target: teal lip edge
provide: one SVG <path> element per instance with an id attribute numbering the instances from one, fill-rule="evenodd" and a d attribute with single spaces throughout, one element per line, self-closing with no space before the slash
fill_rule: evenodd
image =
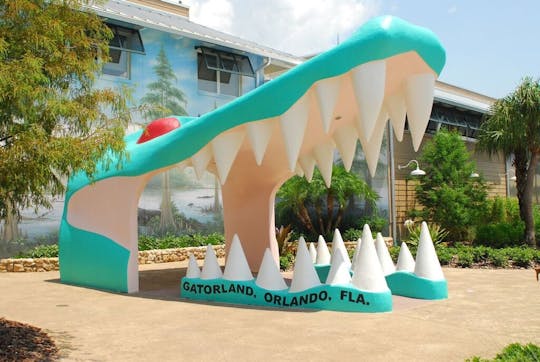
<path id="1" fill-rule="evenodd" d="M 396 272 L 386 276 L 387 283 L 393 295 L 403 296 L 412 298 L 430 300 L 440 300 L 448 298 L 448 286 L 446 280 L 431 280 L 417 276 L 413 273 L 401 271 Z"/>

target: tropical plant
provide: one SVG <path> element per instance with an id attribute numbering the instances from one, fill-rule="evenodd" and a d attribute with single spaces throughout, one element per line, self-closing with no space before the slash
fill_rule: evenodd
<path id="1" fill-rule="evenodd" d="M 311 183 L 302 177 L 296 176 L 284 183 L 277 194 L 277 208 L 278 214 L 292 213 L 300 222 L 302 228 L 308 236 L 315 238 L 320 235 L 330 238 L 335 228 L 339 228 L 343 220 L 344 214 L 356 197 L 373 206 L 378 198 L 377 193 L 355 174 L 347 172 L 342 165 L 334 165 L 330 188 L 326 186 L 320 173 L 316 168 Z"/>
<path id="2" fill-rule="evenodd" d="M 417 246 L 420 239 L 421 227 L 420 223 L 409 222 L 411 223 L 404 223 L 408 231 L 408 237 L 403 239 L 410 245 Z M 442 243 L 448 235 L 448 231 L 447 231 L 438 224 L 428 223 L 428 229 L 432 240 L 435 245 Z"/>
<path id="3" fill-rule="evenodd" d="M 140 100 L 144 103 L 145 118 L 149 121 L 169 115 L 173 114 L 179 116 L 188 115 L 185 109 L 187 101 L 184 94 L 181 89 L 176 87 L 177 78 L 171 65 L 167 57 L 164 47 L 162 45 L 153 69 L 156 76 L 156 80 L 147 85 L 149 92 Z M 161 173 L 162 181 L 162 198 L 160 206 L 160 228 L 162 232 L 167 232 L 171 230 L 176 230 L 179 226 L 176 224 L 173 211 L 174 206 L 171 197 L 170 176 L 169 171 Z"/>
<path id="4" fill-rule="evenodd" d="M 525 225 L 524 236 L 525 241 L 528 245 L 536 246 L 535 229 L 535 223 L 533 215 L 533 204 L 534 182 L 537 166 L 540 159 L 540 81 L 529 78 L 525 78 L 515 91 L 503 98 L 496 101 L 492 106 L 481 127 L 478 139 L 477 150 L 486 151 L 491 155 L 501 152 L 507 157 L 512 157 L 512 164 L 515 168 L 517 195 L 519 202 L 520 216 Z"/>
<path id="5" fill-rule="evenodd" d="M 125 97 L 111 89 L 96 89 L 94 83 L 103 63 L 109 60 L 108 40 L 112 38 L 112 33 L 99 17 L 88 8 L 82 8 L 87 1 L 63 0 L 19 0 L 0 2 L 0 217 L 4 221 L 4 240 L 17 238 L 17 228 L 12 226 L 18 222 L 19 209 L 30 207 L 51 207 L 50 197 L 62 194 L 65 190 L 64 180 L 71 174 L 82 170 L 92 179 L 100 160 L 103 168 L 111 167 L 116 154 L 121 161 L 125 156 L 123 137 L 125 126 L 130 118 Z"/>
<path id="6" fill-rule="evenodd" d="M 472 357 L 471 359 L 467 359 L 466 362 L 532 362 L 536 362 L 540 361 L 540 347 L 536 345 L 531 343 L 524 345 L 518 343 L 514 343 L 507 346 L 499 353 L 498 353 L 494 359 L 484 359 L 477 356 Z"/>
<path id="7" fill-rule="evenodd" d="M 473 227 L 478 219 L 479 213 L 482 209 L 487 197 L 486 187 L 482 177 L 474 178 L 470 177 L 476 168 L 474 162 L 470 160 L 470 156 L 461 137 L 457 132 L 442 130 L 435 134 L 433 138 L 427 142 L 423 149 L 420 159 L 426 174 L 420 178 L 416 190 L 416 196 L 423 209 L 413 211 L 411 215 L 423 220 L 427 220 L 439 225 L 448 232 L 447 238 L 452 241 L 463 241 L 471 237 Z"/>

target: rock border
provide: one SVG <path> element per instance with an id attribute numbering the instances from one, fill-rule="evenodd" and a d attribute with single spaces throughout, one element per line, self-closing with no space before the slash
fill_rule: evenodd
<path id="1" fill-rule="evenodd" d="M 183 261 L 189 258 L 189 254 L 193 253 L 196 258 L 200 260 L 204 259 L 207 246 L 194 247 L 167 249 L 163 249 L 139 251 L 138 260 L 140 264 L 152 264 L 159 263 Z M 0 259 L 0 273 L 7 272 L 38 272 L 55 271 L 59 270 L 59 258 L 18 258 Z M 221 244 L 212 246 L 218 258 L 225 257 L 225 245 Z"/>

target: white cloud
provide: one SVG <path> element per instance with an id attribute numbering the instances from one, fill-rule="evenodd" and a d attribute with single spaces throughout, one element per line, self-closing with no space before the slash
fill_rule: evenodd
<path id="1" fill-rule="evenodd" d="M 343 41 L 366 20 L 378 14 L 379 10 L 379 0 L 249 0 L 191 0 L 189 3 L 191 20 L 211 28 L 284 51 L 299 55 L 312 54 L 327 49 L 336 44 L 337 36 Z"/>

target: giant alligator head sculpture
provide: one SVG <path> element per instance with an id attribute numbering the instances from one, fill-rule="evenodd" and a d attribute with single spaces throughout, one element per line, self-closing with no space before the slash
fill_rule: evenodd
<path id="1" fill-rule="evenodd" d="M 406 116 L 415 149 L 419 147 L 430 116 L 433 99 L 434 83 L 445 62 L 445 52 L 436 36 L 429 30 L 414 26 L 400 19 L 388 16 L 376 18 L 366 23 L 348 40 L 224 106 L 199 118 L 173 117 L 149 126 L 147 130 L 128 135 L 125 140 L 129 158 L 120 169 L 102 169 L 91 181 L 85 174 L 77 174 L 69 181 L 60 233 L 61 280 L 65 282 L 128 292 L 138 291 L 137 232 L 137 207 L 140 194 L 151 177 L 176 165 L 191 166 L 198 175 L 207 170 L 218 176 L 222 186 L 224 224 L 228 249 L 234 233 L 240 237 L 250 268 L 256 272 L 267 247 L 277 261 L 278 255 L 274 223 L 274 196 L 281 184 L 295 174 L 311 178 L 316 164 L 326 182 L 330 184 L 334 150 L 338 150 L 346 168 L 350 168 L 359 139 L 371 173 L 375 172 L 384 131 L 389 119 L 398 140 L 402 140 Z"/>

